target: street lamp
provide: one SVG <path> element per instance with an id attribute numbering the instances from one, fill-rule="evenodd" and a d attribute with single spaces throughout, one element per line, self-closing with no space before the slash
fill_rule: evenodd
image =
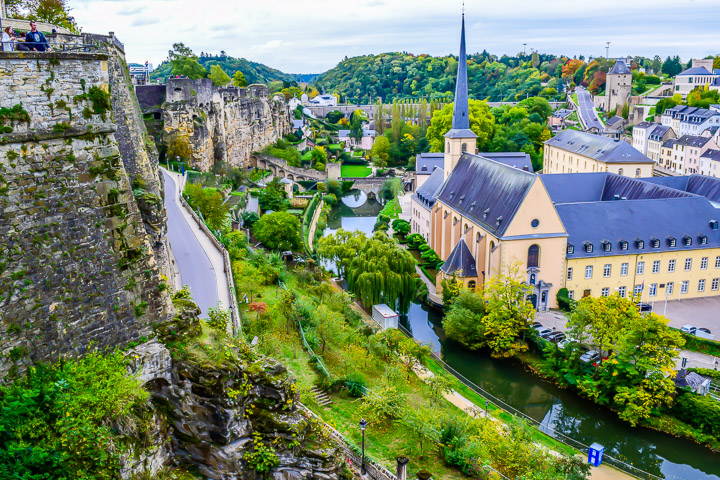
<path id="1" fill-rule="evenodd" d="M 485 408 L 486 418 L 488 415 L 488 401 L 486 398 L 485 403 Z"/>
<path id="2" fill-rule="evenodd" d="M 365 466 L 365 431 L 367 426 L 367 422 L 363 419 L 361 419 L 360 423 L 359 421 L 359 426 L 362 432 L 362 447 L 361 468 L 361 472 L 363 475 L 366 473 Z"/>

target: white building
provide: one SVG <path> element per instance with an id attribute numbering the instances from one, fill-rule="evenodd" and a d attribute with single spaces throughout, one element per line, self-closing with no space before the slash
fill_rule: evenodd
<path id="1" fill-rule="evenodd" d="M 359 148 L 369 151 L 372 148 L 376 134 L 375 130 L 367 129 L 363 128 L 362 133 L 362 137 L 359 142 L 353 137 L 350 136 L 350 130 L 338 130 L 338 142 L 345 142 L 346 151 L 350 151 L 350 147 Z"/>
<path id="2" fill-rule="evenodd" d="M 288 105 L 291 110 L 295 110 L 298 106 L 302 105 L 302 102 L 298 99 L 296 97 L 292 97 L 288 102 Z"/>
<path id="3" fill-rule="evenodd" d="M 646 157 L 647 156 L 656 163 L 661 163 L 661 159 L 662 147 L 665 142 L 676 138 L 676 135 L 674 131 L 671 127 L 657 124 L 655 124 L 656 126 L 648 133 Z"/>
<path id="4" fill-rule="evenodd" d="M 713 59 L 693 59 L 690 68 L 677 75 L 674 80 L 674 93 L 680 93 L 684 99 L 691 91 L 697 87 L 714 84 L 715 80 L 720 77 L 720 69 L 712 70 Z"/>
<path id="5" fill-rule="evenodd" d="M 149 81 L 149 76 L 153 69 L 153 65 L 146 62 L 144 65 L 133 63 L 128 64 L 129 71 L 133 84 L 138 85 L 146 85 Z"/>
<path id="6" fill-rule="evenodd" d="M 444 183 L 444 177 L 443 168 L 439 167 L 435 167 L 433 171 L 411 197 L 411 233 L 417 233 L 423 236 L 429 243 L 431 228 L 431 211 L 435 203 L 437 197 Z"/>
<path id="7" fill-rule="evenodd" d="M 645 122 L 641 122 L 633 127 L 632 134 L 632 144 L 635 149 L 647 156 L 648 154 L 648 144 L 650 135 L 654 129 L 660 125 L 655 123 Z"/>
<path id="8" fill-rule="evenodd" d="M 671 109 L 667 109 L 663 112 L 662 119 L 662 125 L 670 126 L 679 137 L 686 135 L 700 135 L 706 130 L 716 126 L 720 126 L 720 113 L 716 108 L 708 109 L 679 105 Z"/>
<path id="9" fill-rule="evenodd" d="M 700 174 L 710 176 L 716 177 L 720 177 L 720 150 L 714 149 L 708 149 L 701 155 L 700 160 Z"/>
<path id="10" fill-rule="evenodd" d="M 318 95 L 308 101 L 310 106 L 337 106 L 337 98 L 333 95 L 325 94 L 321 94 L 323 95 Z"/>

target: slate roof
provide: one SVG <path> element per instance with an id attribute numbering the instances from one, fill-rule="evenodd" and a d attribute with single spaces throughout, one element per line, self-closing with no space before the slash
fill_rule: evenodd
<path id="1" fill-rule="evenodd" d="M 477 138 L 476 134 L 470 130 L 469 113 L 468 86 L 465 33 L 465 21 L 463 12 L 462 18 L 461 37 L 455 93 L 453 110 L 452 129 L 445 134 L 445 138 Z"/>
<path id="2" fill-rule="evenodd" d="M 695 135 L 684 135 L 678 139 L 676 139 L 675 144 L 680 145 L 694 147 L 703 147 L 707 143 L 712 140 L 710 137 L 706 137 Z"/>
<path id="3" fill-rule="evenodd" d="M 462 278 L 477 277 L 476 261 L 469 249 L 464 239 L 460 239 L 447 259 L 441 267 L 441 271 L 449 275 L 454 274 Z"/>
<path id="4" fill-rule="evenodd" d="M 696 195 L 702 196 L 715 203 L 720 203 L 720 178 L 713 177 L 695 174 L 689 176 L 655 177 L 645 178 L 641 181 L 663 185 L 672 188 Z"/>
<path id="5" fill-rule="evenodd" d="M 444 169 L 444 153 L 421 153 L 416 156 L 416 174 L 421 175 L 431 175 L 435 168 Z"/>
<path id="6" fill-rule="evenodd" d="M 720 162 L 720 150 L 710 149 L 709 149 L 701 155 L 701 158 L 705 158 L 713 161 L 717 161 Z"/>
<path id="7" fill-rule="evenodd" d="M 365 129 L 363 129 L 362 134 L 363 132 L 363 137 L 374 137 L 375 135 L 375 130 Z M 339 130 L 338 132 L 338 136 L 339 138 L 343 138 L 350 137 L 350 130 Z"/>
<path id="8" fill-rule="evenodd" d="M 617 60 L 608 74 L 610 75 L 617 74 L 630 74 L 632 73 L 630 69 L 625 63 L 625 62 L 621 60 Z"/>
<path id="9" fill-rule="evenodd" d="M 437 198 L 459 213 L 471 219 L 493 235 L 502 236 L 536 178 L 536 175 L 501 163 L 497 161 L 466 153 L 461 157 L 453 171 L 445 182 Z"/>
<path id="10" fill-rule="evenodd" d="M 293 119 L 292 121 L 293 127 L 296 130 L 301 129 L 303 126 L 303 120 L 301 119 L 295 120 L 297 119 Z"/>
<path id="11" fill-rule="evenodd" d="M 427 209 L 432 208 L 436 202 L 437 196 L 443 185 L 444 181 L 444 173 L 442 168 L 436 168 L 433 172 L 423 184 L 412 196 L 418 203 Z"/>
<path id="12" fill-rule="evenodd" d="M 712 75 L 713 73 L 709 71 L 704 67 L 692 67 L 678 74 L 678 76 L 699 75 Z"/>
<path id="13" fill-rule="evenodd" d="M 623 117 L 617 115 L 612 117 L 606 122 L 606 126 L 616 128 L 620 128 L 625 120 Z"/>
<path id="14" fill-rule="evenodd" d="M 694 250 L 700 248 L 720 248 L 720 237 L 717 230 L 711 230 L 710 221 L 718 219 L 718 211 L 704 198 L 697 196 L 680 198 L 668 198 L 644 200 L 626 200 L 598 202 L 558 204 L 556 209 L 568 234 L 568 247 L 573 246 L 573 253 L 567 253 L 567 259 L 612 256 L 620 254 L 627 255 L 669 251 Z M 659 239 L 659 247 L 654 249 L 651 242 L 655 239 Z M 692 244 L 685 247 L 684 237 L 690 237 Z M 627 250 L 621 250 L 622 241 L 627 242 Z M 604 241 L 610 245 L 610 251 L 606 251 L 603 245 Z M 670 238 L 675 238 L 675 247 L 670 246 Z M 644 241 L 643 249 L 639 248 L 638 240 Z M 586 245 L 593 245 L 590 253 L 586 249 Z M 706 244 L 701 244 L 701 237 L 706 237 Z M 676 221 L 667 221 L 667 219 L 679 219 Z"/>
<path id="15" fill-rule="evenodd" d="M 660 141 L 671 128 L 670 126 L 658 125 L 657 123 L 656 126 L 652 131 L 651 129 L 649 136 L 649 140 Z"/>
<path id="16" fill-rule="evenodd" d="M 654 127 L 658 125 L 658 124 L 650 122 L 646 122 L 644 121 L 637 124 L 633 127 L 633 131 L 636 129 L 646 129 L 650 127 Z M 615 118 L 617 117 L 612 117 Z"/>
<path id="17" fill-rule="evenodd" d="M 565 118 L 569 116 L 573 113 L 573 111 L 568 109 L 557 109 L 553 114 L 554 117 L 563 118 Z"/>
<path id="18" fill-rule="evenodd" d="M 556 136 L 546 141 L 545 144 L 556 147 L 585 156 L 592 158 L 605 163 L 655 163 L 650 159 L 624 141 L 615 140 L 605 137 L 584 132 L 569 129 L 561 132 Z"/>
<path id="19" fill-rule="evenodd" d="M 673 380 L 677 388 L 689 388 L 693 391 L 696 391 L 702 386 L 711 380 L 694 372 L 689 372 L 685 369 L 681 369 L 676 375 Z"/>
<path id="20" fill-rule="evenodd" d="M 534 172 L 530 155 L 523 152 L 479 152 L 478 156 L 496 161 L 512 167 L 530 172 Z"/>
<path id="21" fill-rule="evenodd" d="M 665 148 L 672 148 L 675 143 L 677 139 L 669 139 L 664 142 L 663 141 L 662 147 Z"/>

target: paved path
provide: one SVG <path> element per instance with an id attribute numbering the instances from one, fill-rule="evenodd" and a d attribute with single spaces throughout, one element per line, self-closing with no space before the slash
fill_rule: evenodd
<path id="1" fill-rule="evenodd" d="M 590 92 L 585 89 L 578 87 L 576 90 L 578 101 L 578 114 L 584 127 L 584 130 L 588 130 L 592 128 L 596 128 L 600 131 L 604 131 L 605 127 L 598 117 Z"/>
<path id="2" fill-rule="evenodd" d="M 165 200 L 168 222 L 168 235 L 171 248 L 179 270 L 181 284 L 189 286 L 194 300 L 201 309 L 203 316 L 207 315 L 208 308 L 216 306 L 220 302 L 223 308 L 229 308 L 230 303 L 228 286 L 224 271 L 223 258 L 222 254 L 197 224 L 191 215 L 181 204 L 179 198 L 179 186 L 182 176 L 162 169 L 166 193 Z"/>
<path id="3" fill-rule="evenodd" d="M 709 355 L 686 350 L 682 350 L 677 358 L 676 369 L 687 368 L 714 368 L 716 357 Z M 545 327 L 561 331 L 566 331 L 566 327 L 567 319 L 563 313 L 558 311 L 550 311 L 546 312 L 537 312 L 535 319 Z M 684 367 L 682 366 L 683 358 L 687 359 Z M 671 320 L 670 326 L 676 326 Z"/>

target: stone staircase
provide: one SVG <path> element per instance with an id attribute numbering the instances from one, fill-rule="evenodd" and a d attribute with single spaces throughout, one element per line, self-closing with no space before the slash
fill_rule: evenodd
<path id="1" fill-rule="evenodd" d="M 332 401 L 325 391 L 317 387 L 314 387 L 311 391 L 317 402 L 321 406 L 327 408 L 332 404 Z"/>

